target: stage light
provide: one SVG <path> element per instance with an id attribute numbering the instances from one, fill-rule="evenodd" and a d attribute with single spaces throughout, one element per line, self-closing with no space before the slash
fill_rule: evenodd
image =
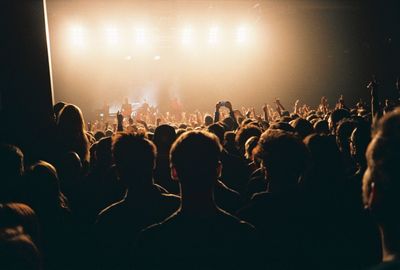
<path id="1" fill-rule="evenodd" d="M 181 41 L 184 46 L 187 46 L 192 44 L 193 42 L 193 31 L 192 27 L 188 26 L 186 26 L 182 31 Z"/>
<path id="2" fill-rule="evenodd" d="M 220 41 L 219 33 L 220 31 L 219 27 L 215 26 L 214 26 L 209 29 L 208 42 L 211 45 L 215 45 L 219 43 Z"/>
<path id="3" fill-rule="evenodd" d="M 82 26 L 78 26 L 77 24 L 77 26 L 73 26 L 71 29 L 71 41 L 73 46 L 78 47 L 84 47 L 85 44 L 84 39 L 84 30 Z"/>
<path id="4" fill-rule="evenodd" d="M 115 26 L 111 25 L 109 26 L 107 26 L 105 30 L 107 43 L 110 45 L 115 45 L 119 43 L 119 32 L 117 28 Z"/>
<path id="5" fill-rule="evenodd" d="M 250 29 L 246 26 L 241 26 L 237 29 L 236 34 L 236 42 L 239 44 L 244 44 L 249 42 L 250 34 L 249 36 Z"/>
<path id="6" fill-rule="evenodd" d="M 135 33 L 135 40 L 137 45 L 145 45 L 148 41 L 148 37 L 144 28 L 142 27 L 138 28 L 136 28 Z"/>
<path id="7" fill-rule="evenodd" d="M 241 25 L 243 26 L 239 26 L 236 31 L 236 35 L 235 40 L 236 38 L 236 43 L 240 45 L 249 44 L 251 40 L 252 37 L 251 32 L 251 28 L 246 25 Z"/>

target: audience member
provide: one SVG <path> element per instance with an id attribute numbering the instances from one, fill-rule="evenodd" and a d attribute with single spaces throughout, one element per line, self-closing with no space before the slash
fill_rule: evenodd
<path id="1" fill-rule="evenodd" d="M 240 269 L 246 265 L 250 266 L 246 260 L 254 245 L 255 233 L 254 228 L 249 224 L 231 215 L 217 207 L 214 200 L 213 192 L 217 179 L 221 172 L 221 165 L 220 161 L 221 147 L 216 136 L 204 131 L 193 131 L 181 135 L 173 145 L 171 151 L 171 172 L 174 179 L 179 181 L 182 199 L 180 209 L 166 220 L 158 224 L 149 227 L 141 233 L 135 251 L 140 254 L 138 264 L 147 269 L 160 269 L 169 263 L 173 264 L 175 269 Z"/>

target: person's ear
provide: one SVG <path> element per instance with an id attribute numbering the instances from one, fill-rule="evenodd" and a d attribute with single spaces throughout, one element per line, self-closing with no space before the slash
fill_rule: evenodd
<path id="1" fill-rule="evenodd" d="M 370 185 L 370 189 L 367 200 L 367 207 L 370 209 L 372 209 L 376 203 L 377 197 L 377 189 L 375 183 L 376 182 L 371 182 Z"/>
<path id="2" fill-rule="evenodd" d="M 217 176 L 219 179 L 222 175 L 222 169 L 223 167 L 221 162 L 219 160 L 217 167 Z"/>
<path id="3" fill-rule="evenodd" d="M 177 172 L 175 167 L 174 166 L 170 168 L 171 172 L 171 177 L 174 181 L 178 181 L 179 180 Z"/>

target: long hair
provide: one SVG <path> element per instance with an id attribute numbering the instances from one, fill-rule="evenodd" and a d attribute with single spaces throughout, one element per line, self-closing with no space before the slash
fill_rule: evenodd
<path id="1" fill-rule="evenodd" d="M 89 161 L 89 141 L 86 134 L 85 127 L 84 119 L 80 108 L 72 104 L 68 104 L 60 112 L 57 124 L 58 130 L 58 142 L 60 147 L 64 152 L 68 152 L 72 151 L 78 154 L 82 161 Z"/>

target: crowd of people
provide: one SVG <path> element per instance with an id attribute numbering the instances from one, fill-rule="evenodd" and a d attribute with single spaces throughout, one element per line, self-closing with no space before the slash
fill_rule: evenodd
<path id="1" fill-rule="evenodd" d="M 74 105 L 61 102 L 54 105 L 54 116 L 57 124 L 56 141 L 51 158 L 25 165 L 23 151 L 16 145 L 0 144 L 0 269 L 48 270 L 57 269 L 400 269 L 400 219 L 397 212 L 400 205 L 400 109 L 396 109 L 399 100 L 389 100 L 379 104 L 377 84 L 372 81 L 368 86 L 371 92 L 371 100 L 350 106 L 341 95 L 335 106 L 330 107 L 325 96 L 315 110 L 296 101 L 293 110 L 287 110 L 277 98 L 274 106 L 264 105 L 259 116 L 253 108 L 236 111 L 230 101 L 217 102 L 214 115 L 197 112 L 188 118 L 184 113 L 178 121 L 164 114 L 150 122 L 145 114 L 135 119 L 118 113 L 116 127 L 98 124 L 87 127 L 81 109 Z"/>

